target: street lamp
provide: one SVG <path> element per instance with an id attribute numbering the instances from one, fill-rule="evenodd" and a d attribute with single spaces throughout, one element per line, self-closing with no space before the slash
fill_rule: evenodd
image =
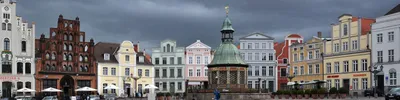
<path id="1" fill-rule="evenodd" d="M 375 96 L 376 92 L 377 87 L 376 89 L 377 83 L 377 74 L 383 70 L 383 65 L 380 65 L 380 69 L 378 71 L 378 66 L 374 66 L 374 69 L 369 70 L 373 73 L 374 73 L 374 85 L 375 83 L 374 88 L 374 94 Z"/>
<path id="2" fill-rule="evenodd" d="M 135 81 L 135 95 L 137 92 L 137 80 L 141 78 L 141 76 L 140 74 L 138 78 L 138 76 L 133 76 L 133 74 L 131 74 L 131 76 Z"/>

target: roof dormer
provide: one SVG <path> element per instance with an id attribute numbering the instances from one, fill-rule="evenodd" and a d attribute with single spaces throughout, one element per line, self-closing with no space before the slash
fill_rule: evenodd
<path id="1" fill-rule="evenodd" d="M 108 53 L 104 53 L 104 60 L 106 61 L 110 60 L 110 54 Z"/>
<path id="2" fill-rule="evenodd" d="M 140 63 L 144 63 L 144 56 L 139 56 L 139 61 Z"/>

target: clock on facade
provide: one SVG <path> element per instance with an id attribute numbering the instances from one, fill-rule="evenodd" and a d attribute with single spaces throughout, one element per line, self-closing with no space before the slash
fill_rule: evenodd
<path id="1" fill-rule="evenodd" d="M 7 7 L 6 5 L 4 8 L 5 11 L 8 11 L 9 9 L 8 5 Z"/>

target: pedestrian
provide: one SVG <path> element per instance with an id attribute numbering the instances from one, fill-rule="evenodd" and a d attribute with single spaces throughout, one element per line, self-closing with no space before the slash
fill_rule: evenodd
<path id="1" fill-rule="evenodd" d="M 215 94 L 214 100 L 219 100 L 220 98 L 220 93 L 216 88 L 214 91 L 214 96 Z"/>

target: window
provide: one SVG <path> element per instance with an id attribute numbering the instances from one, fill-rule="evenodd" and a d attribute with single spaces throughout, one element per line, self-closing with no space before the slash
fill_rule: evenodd
<path id="1" fill-rule="evenodd" d="M 311 49 L 313 48 L 313 45 L 309 45 L 308 48 Z"/>
<path id="2" fill-rule="evenodd" d="M 174 64 L 174 57 L 170 57 L 170 64 Z"/>
<path id="3" fill-rule="evenodd" d="M 179 65 L 182 64 L 182 57 L 178 57 L 178 63 Z"/>
<path id="4" fill-rule="evenodd" d="M 388 85 L 397 85 L 397 74 L 396 70 L 392 68 L 392 69 L 389 70 L 389 82 L 390 84 Z"/>
<path id="5" fill-rule="evenodd" d="M 358 79 L 356 78 L 354 79 L 353 80 L 353 90 L 358 90 Z"/>
<path id="6" fill-rule="evenodd" d="M 383 51 L 377 51 L 377 57 L 378 63 L 382 63 L 383 61 Z"/>
<path id="7" fill-rule="evenodd" d="M 388 32 L 388 41 L 390 42 L 394 41 L 394 32 Z"/>
<path id="8" fill-rule="evenodd" d="M 390 50 L 388 50 L 388 60 L 389 62 L 393 62 L 394 60 L 394 50 L 392 49 Z"/>
<path id="9" fill-rule="evenodd" d="M 22 74 L 23 72 L 23 63 L 22 62 L 18 62 L 17 65 L 17 72 L 18 74 Z"/>
<path id="10" fill-rule="evenodd" d="M 165 68 L 163 69 L 162 70 L 162 77 L 165 78 L 167 77 L 167 69 Z"/>
<path id="11" fill-rule="evenodd" d="M 273 76 L 274 72 L 273 73 L 273 69 L 274 71 L 273 66 L 269 66 L 269 76 Z"/>
<path id="12" fill-rule="evenodd" d="M 314 52 L 310 51 L 308 53 L 308 58 L 309 60 L 313 59 L 313 53 Z"/>
<path id="13" fill-rule="evenodd" d="M 320 58 L 320 54 L 319 50 L 315 50 L 315 58 L 318 59 Z"/>
<path id="14" fill-rule="evenodd" d="M 299 61 L 303 61 L 304 59 L 304 53 L 300 53 L 300 57 Z"/>
<path id="15" fill-rule="evenodd" d="M 178 86 L 178 90 L 182 90 L 182 82 L 178 82 L 177 84 Z"/>
<path id="16" fill-rule="evenodd" d="M 283 60 L 284 65 L 285 64 L 289 63 L 288 62 L 288 61 L 285 57 Z"/>
<path id="17" fill-rule="evenodd" d="M 164 57 L 163 56 L 162 61 L 163 59 L 162 64 L 166 65 L 164 64 L 167 64 L 167 59 L 168 58 Z"/>
<path id="18" fill-rule="evenodd" d="M 348 49 L 348 42 L 343 42 L 343 51 L 347 51 Z"/>
<path id="19" fill-rule="evenodd" d="M 266 89 L 266 81 L 262 81 L 262 89 Z"/>
<path id="20" fill-rule="evenodd" d="M 298 71 L 298 68 L 296 67 L 294 67 L 294 70 L 293 75 L 297 75 Z"/>
<path id="21" fill-rule="evenodd" d="M 129 55 L 125 55 L 125 61 L 129 61 L 130 59 L 129 60 Z"/>
<path id="22" fill-rule="evenodd" d="M 331 73 L 331 63 L 326 63 L 326 73 Z"/>
<path id="23" fill-rule="evenodd" d="M 205 56 L 204 59 L 204 64 L 208 64 L 209 63 L 208 59 L 209 61 L 208 56 Z"/>
<path id="24" fill-rule="evenodd" d="M 309 64 L 311 65 L 308 65 L 308 72 L 309 74 L 313 74 L 313 65 Z"/>
<path id="25" fill-rule="evenodd" d="M 259 49 L 259 43 L 255 43 L 255 49 Z"/>
<path id="26" fill-rule="evenodd" d="M 6 23 L 2 23 L 2 30 L 6 30 Z"/>
<path id="27" fill-rule="evenodd" d="M 259 66 L 255 66 L 255 76 L 259 76 L 260 74 L 259 75 L 260 69 L 259 71 Z"/>
<path id="28" fill-rule="evenodd" d="M 340 50 L 339 43 L 335 43 L 334 46 L 334 52 L 339 52 Z"/>
<path id="29" fill-rule="evenodd" d="M 146 69 L 145 72 L 145 76 L 148 77 L 149 77 L 150 71 L 149 73 L 149 69 Z"/>
<path id="30" fill-rule="evenodd" d="M 362 59 L 362 71 L 367 71 L 368 69 L 368 63 L 367 59 Z"/>
<path id="31" fill-rule="evenodd" d="M 297 51 L 297 48 L 292 49 L 295 51 Z"/>
<path id="32" fill-rule="evenodd" d="M 357 40 L 353 40 L 352 43 L 352 49 L 354 50 L 358 49 L 358 41 Z"/>
<path id="33" fill-rule="evenodd" d="M 51 58 L 52 60 L 56 60 L 56 54 L 54 53 L 52 53 Z"/>
<path id="34" fill-rule="evenodd" d="M 175 74 L 174 69 L 175 68 L 170 68 L 170 77 L 172 78 L 176 76 L 173 74 Z"/>
<path id="35" fill-rule="evenodd" d="M 8 23 L 7 26 L 7 30 L 10 31 L 11 31 L 12 27 L 11 23 Z"/>
<path id="36" fill-rule="evenodd" d="M 204 76 L 208 76 L 208 69 L 204 69 Z"/>
<path id="37" fill-rule="evenodd" d="M 383 39 L 383 34 L 381 33 L 379 34 L 377 34 L 377 43 L 382 43 Z"/>
<path id="38" fill-rule="evenodd" d="M 320 68 L 319 64 L 316 64 L 315 67 L 315 74 L 319 74 L 320 70 Z"/>
<path id="39" fill-rule="evenodd" d="M 266 59 L 266 53 L 262 53 L 262 58 L 263 56 L 262 60 L 265 61 Z"/>
<path id="40" fill-rule="evenodd" d="M 180 78 L 182 77 L 182 70 L 183 69 L 179 68 L 177 70 L 177 77 Z"/>
<path id="41" fill-rule="evenodd" d="M 327 80 L 326 88 L 330 89 L 331 87 L 331 82 L 332 84 L 331 80 Z"/>
<path id="42" fill-rule="evenodd" d="M 300 75 L 304 75 L 304 66 L 300 66 Z"/>
<path id="43" fill-rule="evenodd" d="M 22 41 L 21 44 L 21 50 L 22 52 L 26 52 L 26 41 Z"/>
<path id="44" fill-rule="evenodd" d="M 196 71 L 196 75 L 199 76 L 201 76 L 201 72 L 200 69 L 197 69 Z"/>
<path id="45" fill-rule="evenodd" d="M 111 93 L 115 93 L 114 94 L 116 93 L 116 89 L 111 89 Z M 117 85 L 115 83 L 111 83 L 115 86 Z"/>
<path id="46" fill-rule="evenodd" d="M 245 57 L 245 53 L 241 53 L 241 57 L 244 61 Z"/>
<path id="47" fill-rule="evenodd" d="M 295 54 L 293 56 L 294 61 L 298 61 L 298 56 L 299 55 Z"/>
<path id="48" fill-rule="evenodd" d="M 189 57 L 189 64 L 193 64 L 193 58 L 191 57 Z"/>
<path id="49" fill-rule="evenodd" d="M 248 88 L 252 88 L 252 81 L 248 81 Z"/>
<path id="50" fill-rule="evenodd" d="M 349 62 L 347 61 L 343 61 L 344 71 L 345 72 L 349 72 Z"/>
<path id="51" fill-rule="evenodd" d="M 25 73 L 27 74 L 31 74 L 31 63 L 25 63 Z"/>
<path id="52" fill-rule="evenodd" d="M 266 66 L 262 66 L 262 76 L 266 76 Z"/>
<path id="53" fill-rule="evenodd" d="M 259 53 L 255 53 L 255 60 L 258 61 L 259 61 Z"/>
<path id="54" fill-rule="evenodd" d="M 303 50 L 303 47 L 300 47 L 300 50 Z"/>
<path id="55" fill-rule="evenodd" d="M 281 76 L 286 76 L 286 72 L 287 74 L 286 69 L 286 68 L 281 68 Z"/>
<path id="56" fill-rule="evenodd" d="M 142 69 L 138 69 L 138 76 L 142 76 Z"/>
<path id="57" fill-rule="evenodd" d="M 201 59 L 200 56 L 197 56 L 196 59 L 196 63 L 199 64 L 200 64 Z"/>
<path id="58" fill-rule="evenodd" d="M 362 89 L 367 89 L 368 88 L 367 84 L 368 86 L 368 79 L 366 78 L 362 78 Z"/>
<path id="59" fill-rule="evenodd" d="M 269 61 L 272 61 L 273 59 L 273 53 L 269 53 Z"/>
<path id="60" fill-rule="evenodd" d="M 111 68 L 111 75 L 116 75 L 116 68 Z"/>
<path id="61" fill-rule="evenodd" d="M 125 68 L 125 76 L 129 76 L 130 74 L 130 69 L 129 68 Z"/>
<path id="62" fill-rule="evenodd" d="M 252 73 L 252 67 L 254 66 L 249 66 L 248 69 L 248 76 L 253 76 Z"/>
<path id="63" fill-rule="evenodd" d="M 167 52 L 170 52 L 170 46 L 171 48 L 170 44 L 167 44 Z"/>
<path id="64" fill-rule="evenodd" d="M 260 88 L 259 85 L 260 87 L 259 82 L 260 81 L 255 81 L 255 88 L 258 89 Z"/>
<path id="65" fill-rule="evenodd" d="M 358 70 L 358 60 L 353 60 L 352 63 L 353 61 L 352 65 L 353 64 L 352 68 L 353 66 L 353 72 L 357 72 Z"/>
<path id="66" fill-rule="evenodd" d="M 5 51 L 9 51 L 10 49 L 10 40 L 7 38 L 5 38 L 4 41 L 4 49 Z"/>
<path id="67" fill-rule="evenodd" d="M 262 49 L 266 49 L 266 43 L 262 43 Z"/>
<path id="68" fill-rule="evenodd" d="M 31 82 L 26 82 L 25 85 L 25 87 L 31 89 Z"/>
<path id="69" fill-rule="evenodd" d="M 340 80 L 339 79 L 335 79 L 335 87 L 340 87 Z"/>
<path id="70" fill-rule="evenodd" d="M 108 89 L 104 89 L 107 87 L 107 83 L 103 83 L 103 94 L 107 94 L 108 93 Z"/>
<path id="71" fill-rule="evenodd" d="M 252 49 L 252 43 L 248 43 L 248 48 L 246 49 Z"/>
<path id="72" fill-rule="evenodd" d="M 339 73 L 340 70 L 339 66 L 339 62 L 335 62 L 334 65 L 335 69 L 335 73 Z"/>
<path id="73" fill-rule="evenodd" d="M 160 73 L 159 69 L 155 69 L 155 77 L 158 78 L 159 76 L 159 71 Z"/>
<path id="74" fill-rule="evenodd" d="M 343 29 L 343 35 L 346 36 L 348 34 L 347 25 L 348 24 L 344 24 Z"/>
<path id="75" fill-rule="evenodd" d="M 246 60 L 252 60 L 252 53 L 248 53 L 248 59 Z"/>
<path id="76" fill-rule="evenodd" d="M 163 85 L 162 88 L 163 86 L 163 90 L 164 92 L 167 88 L 167 82 L 163 82 L 162 85 Z"/>
<path id="77" fill-rule="evenodd" d="M 158 64 L 156 65 L 160 64 L 159 59 L 160 58 L 155 58 L 155 64 Z"/>
<path id="78" fill-rule="evenodd" d="M 189 69 L 189 76 L 192 77 L 193 75 L 193 69 Z"/>

